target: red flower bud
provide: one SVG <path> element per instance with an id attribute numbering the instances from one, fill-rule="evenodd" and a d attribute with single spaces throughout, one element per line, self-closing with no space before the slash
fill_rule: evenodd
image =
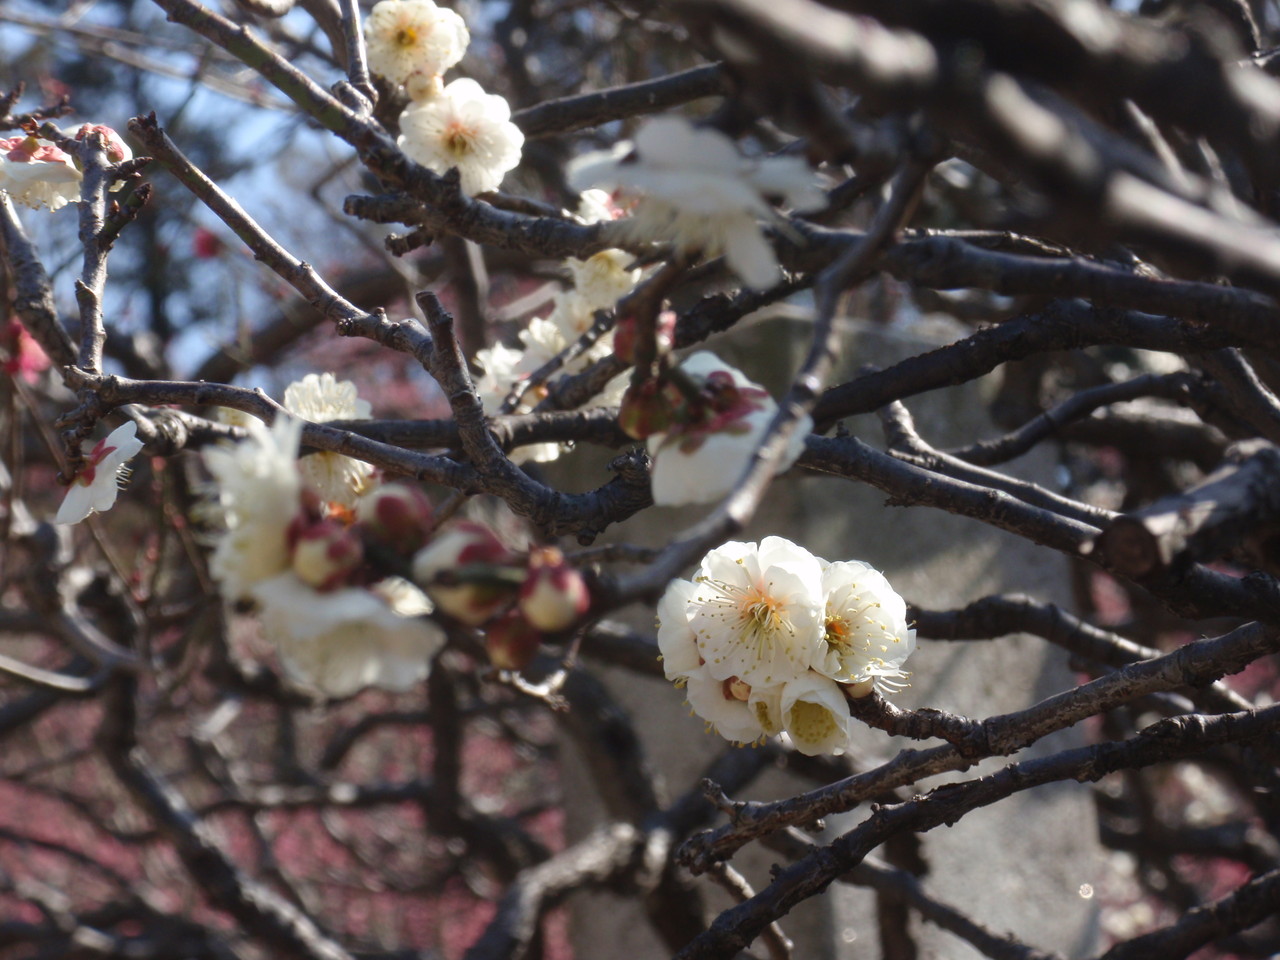
<path id="1" fill-rule="evenodd" d="M 421 549 L 426 543 L 430 534 L 433 510 L 429 501 L 419 488 L 398 484 L 389 484 L 378 487 L 360 499 L 356 506 L 356 517 L 372 541 L 386 546 L 402 556 L 409 556 Z"/>
<path id="2" fill-rule="evenodd" d="M 567 563 L 562 552 L 558 548 L 548 547 L 530 553 L 528 574 L 520 590 L 519 607 L 525 618 L 534 627 L 545 632 L 558 632 L 574 624 L 590 607 L 590 595 L 584 579 L 578 571 Z"/>
<path id="3" fill-rule="evenodd" d="M 519 584 L 518 575 L 514 570 L 515 558 L 487 527 L 470 521 L 458 521 L 441 530 L 433 540 L 413 558 L 413 578 L 428 594 L 440 609 L 466 624 L 477 626 L 489 620 L 513 599 Z"/>
<path id="4" fill-rule="evenodd" d="M 492 664 L 498 669 L 516 671 L 525 669 L 537 653 L 541 642 L 541 634 L 524 619 L 517 610 L 511 610 L 486 628 L 486 648 Z"/>
<path id="5" fill-rule="evenodd" d="M 322 592 L 345 585 L 363 560 L 363 551 L 359 540 L 354 531 L 328 520 L 309 522 L 302 516 L 291 524 L 287 535 L 291 548 L 291 565 L 294 573 L 304 582 Z"/>

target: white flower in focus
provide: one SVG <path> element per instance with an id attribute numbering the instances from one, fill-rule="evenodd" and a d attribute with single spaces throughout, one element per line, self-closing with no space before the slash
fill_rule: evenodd
<path id="1" fill-rule="evenodd" d="M 365 22 L 364 29 L 369 70 L 395 84 L 404 84 L 416 75 L 428 78 L 436 77 L 457 64 L 463 57 L 470 39 L 464 20 L 454 11 L 439 7 L 431 0 L 382 0 L 375 4 Z"/>
<path id="2" fill-rule="evenodd" d="M 28 136 L 17 136 L 0 140 L 0 190 L 6 191 L 14 202 L 35 209 L 46 207 L 51 211 L 55 211 L 72 202 L 79 200 L 82 174 L 70 156 L 50 141 Z"/>
<path id="3" fill-rule="evenodd" d="M 696 637 L 690 625 L 690 619 L 696 608 L 692 603 L 697 593 L 697 585 L 688 580 L 676 579 L 669 584 L 657 606 L 658 629 L 657 640 L 666 678 L 680 685 L 695 673 L 702 669 L 702 659 L 697 647 Z"/>
<path id="4" fill-rule="evenodd" d="M 60 524 L 72 524 L 80 522 L 95 512 L 103 512 L 111 508 L 116 501 L 122 472 L 127 470 L 125 464 L 143 448 L 143 442 L 136 438 L 136 423 L 128 421 L 97 443 L 87 457 L 83 468 L 69 487 L 54 522 Z"/>
<path id="5" fill-rule="evenodd" d="M 815 670 L 835 680 L 858 684 L 872 683 L 882 693 L 894 692 L 910 674 L 900 668 L 915 648 L 916 632 L 908 627 L 905 602 L 892 588 L 883 575 L 867 564 L 859 561 L 829 563 L 823 572 L 822 585 L 825 601 L 824 635 L 812 665 Z"/>
<path id="6" fill-rule="evenodd" d="M 219 535 L 210 562 L 210 571 L 222 586 L 224 595 L 230 600 L 248 599 L 254 586 L 285 571 L 291 564 L 286 533 L 300 506 L 301 479 L 296 465 L 302 421 L 281 415 L 269 430 L 255 419 L 247 424 L 250 436 L 242 442 L 222 444 L 203 451 L 204 464 L 215 479 L 216 499 L 223 512 L 226 530 Z"/>
<path id="7" fill-rule="evenodd" d="M 316 423 L 338 420 L 368 419 L 371 414 L 370 404 L 358 397 L 355 385 L 350 381 L 338 381 L 332 373 L 310 374 L 286 387 L 283 406 L 295 415 Z M 299 468 L 306 483 L 326 501 L 353 508 L 360 496 L 369 489 L 374 471 L 373 465 L 331 451 L 320 451 L 301 459 Z"/>
<path id="8" fill-rule="evenodd" d="M 697 715 L 706 721 L 718 733 L 727 740 L 745 744 L 757 741 L 766 734 L 746 700 L 751 692 L 745 683 L 714 679 L 707 671 L 698 671 L 688 678 L 685 690 L 687 701 Z"/>
<path id="9" fill-rule="evenodd" d="M 325 593 L 315 591 L 290 572 L 257 585 L 253 593 L 261 607 L 260 618 L 266 635 L 277 644 L 282 664 L 291 683 L 334 698 L 349 696 L 369 685 L 403 692 L 428 675 L 432 659 L 445 643 L 441 629 L 420 615 L 430 611 L 430 602 L 414 585 L 399 579 L 385 580 L 368 589 L 349 587 Z"/>
<path id="10" fill-rule="evenodd" d="M 399 147 L 412 159 L 441 175 L 455 167 L 459 170 L 461 191 L 469 196 L 497 189 L 506 173 L 520 163 L 524 135 L 510 120 L 510 109 L 504 97 L 485 93 L 476 81 L 463 78 L 452 81 L 435 97 L 413 103 L 401 113 Z"/>
<path id="11" fill-rule="evenodd" d="M 683 371 L 699 381 L 716 385 L 719 409 L 712 404 L 702 417 L 675 425 L 668 431 L 653 434 L 647 438 L 647 449 L 653 460 L 651 481 L 654 503 L 661 506 L 711 502 L 721 499 L 735 489 L 758 444 L 777 412 L 777 404 L 762 388 L 709 352 L 699 351 L 680 364 Z M 806 437 L 813 427 L 812 419 L 806 415 L 792 433 L 786 453 L 777 466 L 777 473 L 789 469 L 803 451 Z"/>
<path id="12" fill-rule="evenodd" d="M 780 707 L 783 726 L 797 750 L 809 756 L 842 752 L 848 741 L 850 716 L 848 703 L 839 685 L 832 680 L 811 670 L 782 687 Z"/>
<path id="13" fill-rule="evenodd" d="M 634 144 L 620 144 L 611 152 L 586 155 L 569 166 L 569 181 L 574 187 L 601 186 L 637 200 L 628 229 L 639 240 L 672 242 L 679 250 L 712 256 L 725 255 L 731 268 L 753 289 L 766 289 L 777 283 L 782 276 L 775 256 L 757 221 L 778 219 L 767 198 L 777 197 L 798 213 L 818 209 L 826 204 L 805 161 L 795 156 L 751 160 L 742 157 L 731 140 L 715 130 L 696 128 L 684 118 L 667 116 L 650 119 L 638 129 Z"/>
<path id="14" fill-rule="evenodd" d="M 757 544 L 731 541 L 710 552 L 703 560 L 696 581 L 697 591 L 692 602 L 697 607 L 689 621 L 709 676 L 722 681 L 735 678 L 751 686 L 773 686 L 791 681 L 808 670 L 822 634 L 823 599 L 821 562 L 814 555 L 783 537 L 769 537 Z"/>

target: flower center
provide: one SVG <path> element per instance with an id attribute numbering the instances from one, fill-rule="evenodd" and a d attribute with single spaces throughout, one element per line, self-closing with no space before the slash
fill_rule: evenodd
<path id="1" fill-rule="evenodd" d="M 418 33 L 412 26 L 403 26 L 395 33 L 395 44 L 402 49 L 406 49 L 411 48 L 418 43 Z"/>
<path id="2" fill-rule="evenodd" d="M 460 160 L 472 152 L 471 132 L 460 125 L 455 124 L 449 127 L 446 131 L 444 139 L 444 145 L 447 152 L 454 158 Z"/>
<path id="3" fill-rule="evenodd" d="M 826 641 L 829 645 L 844 649 L 850 645 L 852 628 L 847 620 L 837 615 L 831 615 L 826 617 L 824 624 Z"/>

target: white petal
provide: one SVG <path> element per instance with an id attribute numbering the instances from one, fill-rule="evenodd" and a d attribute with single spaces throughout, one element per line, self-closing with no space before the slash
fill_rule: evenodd
<path id="1" fill-rule="evenodd" d="M 58 511 L 54 522 L 58 524 L 74 524 L 83 521 L 93 510 L 93 493 L 89 486 L 74 482 L 68 489 L 63 501 Z"/>
<path id="2" fill-rule="evenodd" d="M 667 680 L 687 678 L 701 668 L 701 660 L 693 631 L 690 627 L 691 603 L 697 592 L 697 585 L 687 580 L 677 579 L 670 583 L 658 604 L 657 613 L 659 624 L 657 639 Z"/>
<path id="3" fill-rule="evenodd" d="M 765 239 L 759 227 L 753 222 L 743 220 L 738 223 L 737 228 L 728 232 L 725 239 L 725 256 L 729 265 L 748 287 L 757 290 L 766 290 L 777 284 L 781 278 L 781 272 L 772 248 Z"/>
<path id="4" fill-rule="evenodd" d="M 850 719 L 848 704 L 836 683 L 826 677 L 810 672 L 786 684 L 781 694 L 781 709 L 786 730 L 797 750 L 807 755 L 841 752 L 848 743 L 848 730 Z"/>

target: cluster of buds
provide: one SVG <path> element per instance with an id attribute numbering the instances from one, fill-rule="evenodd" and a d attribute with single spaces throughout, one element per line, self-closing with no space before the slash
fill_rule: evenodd
<path id="1" fill-rule="evenodd" d="M 378 487 L 359 501 L 355 511 L 341 510 L 335 511 L 310 489 L 301 492 L 301 508 L 285 531 L 289 568 L 303 582 L 321 594 L 345 587 L 369 585 L 383 575 L 405 569 L 410 559 L 429 539 L 433 508 L 419 489 L 389 483 Z"/>
<path id="2" fill-rule="evenodd" d="M 748 433 L 747 419 L 767 408 L 771 401 L 766 390 L 738 382 L 728 370 L 713 370 L 700 380 L 690 377 L 682 368 L 675 368 L 658 377 L 629 387 L 620 408 L 619 422 L 624 432 L 637 439 L 645 439 L 661 434 L 678 443 L 685 452 L 693 452 L 707 435 L 719 433 Z"/>
<path id="3" fill-rule="evenodd" d="M 471 521 L 459 521 L 446 526 L 413 559 L 413 579 L 428 593 L 437 608 L 466 625 L 485 628 L 487 649 L 495 667 L 510 670 L 521 670 L 531 661 L 544 637 L 568 629 L 586 613 L 590 605 L 589 590 L 582 576 L 556 547 L 536 548 L 523 560 L 509 549 L 484 525 Z"/>

